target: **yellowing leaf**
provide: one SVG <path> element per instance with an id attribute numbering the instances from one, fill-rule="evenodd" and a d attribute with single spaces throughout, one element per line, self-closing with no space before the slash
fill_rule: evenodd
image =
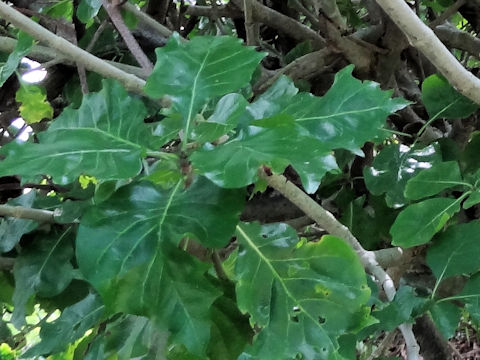
<path id="1" fill-rule="evenodd" d="M 40 86 L 22 83 L 20 88 L 16 94 L 16 100 L 21 103 L 19 110 L 20 114 L 26 123 L 30 124 L 40 122 L 43 118 L 51 119 L 53 116 L 53 109 L 47 100 L 45 90 Z"/>

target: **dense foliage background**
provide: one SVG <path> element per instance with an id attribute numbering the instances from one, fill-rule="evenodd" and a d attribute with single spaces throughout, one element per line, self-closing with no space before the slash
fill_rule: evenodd
<path id="1" fill-rule="evenodd" d="M 134 1 L 80 0 L 32 1 L 0 1 L 0 280 L 0 359 L 244 359 L 429 359 L 478 358 L 477 331 L 480 321 L 480 221 L 480 139 L 477 120 L 478 104 L 463 95 L 470 92 L 449 85 L 459 69 L 448 72 L 415 47 L 428 32 L 409 39 L 374 0 L 326 0 Z M 408 1 L 412 17 L 418 16 L 448 48 L 462 66 L 476 75 L 479 65 L 480 2 L 476 1 Z"/>

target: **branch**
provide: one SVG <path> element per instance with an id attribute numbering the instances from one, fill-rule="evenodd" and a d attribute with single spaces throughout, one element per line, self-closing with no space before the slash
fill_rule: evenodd
<path id="1" fill-rule="evenodd" d="M 54 34 L 24 15 L 20 13 L 4 2 L 0 0 L 0 17 L 11 23 L 20 29 L 26 32 L 36 39 L 45 43 L 72 61 L 84 65 L 86 69 L 96 72 L 108 78 L 112 78 L 120 82 L 127 90 L 144 95 L 143 88 L 145 85 L 145 81 L 133 75 L 127 73 L 121 70 L 101 59 L 76 46 L 64 39 Z"/>
<path id="2" fill-rule="evenodd" d="M 149 74 L 153 71 L 153 65 L 143 51 L 134 37 L 127 27 L 124 22 L 118 6 L 114 3 L 107 0 L 101 0 L 104 8 L 108 14 L 111 20 L 123 39 L 127 47 L 131 53 L 137 61 L 140 66 Z"/>
<path id="3" fill-rule="evenodd" d="M 132 13 L 138 20 L 151 28 L 156 31 L 162 36 L 167 38 L 172 35 L 172 31 L 166 27 L 155 20 L 147 14 L 141 11 L 134 5 L 128 2 L 127 2 L 121 6 L 126 10 Z"/>
<path id="4" fill-rule="evenodd" d="M 459 63 L 455 57 L 437 37 L 432 30 L 419 19 L 404 0 L 376 0 L 379 5 L 390 17 L 395 24 L 402 30 L 409 40 L 412 45 L 422 52 L 447 80 L 461 93 L 476 103 L 480 105 L 480 80 L 468 71 Z"/>
<path id="5" fill-rule="evenodd" d="M 435 33 L 443 43 L 444 43 L 449 47 L 458 49 L 463 50 L 476 57 L 476 58 L 480 58 L 480 39 L 476 37 L 465 31 L 463 31 L 448 23 L 443 24 L 438 26 L 433 29 Z"/>
<path id="6" fill-rule="evenodd" d="M 60 64 L 61 63 L 68 65 L 75 66 L 75 61 L 72 59 L 66 58 L 61 55 L 57 54 L 55 50 L 48 47 L 38 45 L 34 45 L 28 54 L 29 58 L 36 60 L 40 62 L 45 62 L 53 60 L 57 60 Z M 138 67 L 103 59 L 101 60 L 127 73 L 132 74 L 140 78 L 144 79 L 148 78 L 146 72 L 142 69 Z M 0 51 L 8 53 L 13 52 L 17 44 L 17 40 L 7 37 L 0 37 Z"/>
<path id="7" fill-rule="evenodd" d="M 257 0 L 243 0 L 245 24 L 246 36 L 246 44 L 252 46 L 257 45 L 256 42 L 257 42 L 256 37 L 255 24 L 253 21 L 253 10 L 254 4 Z"/>
<path id="8" fill-rule="evenodd" d="M 464 5 L 467 1 L 465 0 L 457 0 L 454 4 L 449 7 L 445 12 L 436 19 L 429 24 L 429 27 L 433 29 L 434 28 L 439 25 L 443 23 L 454 14 L 458 11 L 460 7 Z"/>
<path id="9" fill-rule="evenodd" d="M 55 216 L 59 216 L 59 213 L 55 211 L 51 211 L 47 210 L 27 208 L 19 206 L 0 205 L 0 216 L 13 217 L 17 218 L 34 220 L 41 223 L 56 223 Z"/>
<path id="10" fill-rule="evenodd" d="M 309 217 L 329 233 L 343 239 L 355 250 L 358 255 L 360 260 L 366 271 L 373 275 L 381 285 L 389 301 L 394 299 L 396 292 L 395 286 L 393 280 L 379 264 L 375 256 L 375 253 L 371 251 L 366 251 L 346 226 L 342 224 L 330 213 L 308 196 L 294 184 L 289 181 L 282 175 L 271 174 L 271 171 L 267 168 L 261 168 L 258 173 L 260 178 L 266 181 L 270 186 L 278 191 L 303 211 Z M 408 355 L 408 360 L 418 360 L 419 347 L 414 336 L 411 325 L 403 324 L 399 326 L 406 343 Z"/>
<path id="11" fill-rule="evenodd" d="M 210 6 L 189 5 L 186 10 L 185 14 L 193 16 L 201 16 L 211 18 L 216 18 L 227 17 L 233 19 L 238 18 L 242 18 L 242 13 L 238 11 L 233 10 L 230 6 L 226 5 L 222 5 L 214 7 Z"/>
<path id="12" fill-rule="evenodd" d="M 308 27 L 293 19 L 255 1 L 252 3 L 253 13 L 253 20 L 264 24 L 270 27 L 278 30 L 286 34 L 299 41 L 312 40 L 315 46 L 319 48 L 326 46 L 326 40 L 320 35 Z M 243 4 L 243 0 L 231 0 L 235 5 L 243 10 L 244 10 Z"/>

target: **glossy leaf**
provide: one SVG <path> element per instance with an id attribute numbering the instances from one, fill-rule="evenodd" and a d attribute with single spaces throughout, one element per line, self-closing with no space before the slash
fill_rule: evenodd
<path id="1" fill-rule="evenodd" d="M 275 173 L 282 173 L 287 166 L 291 165 L 299 174 L 305 189 L 309 194 L 316 191 L 323 176 L 327 172 L 338 168 L 334 158 L 325 148 L 323 143 L 305 133 L 300 127 L 285 126 L 271 129 L 250 127 L 236 138 L 224 144 L 215 147 L 208 145 L 193 154 L 190 159 L 197 170 L 219 186 L 229 188 L 238 188 L 246 186 L 258 180 L 257 172 L 260 165 L 268 165 Z"/>
<path id="2" fill-rule="evenodd" d="M 445 162 L 433 164 L 432 167 L 421 171 L 407 182 L 405 189 L 405 198 L 412 200 L 417 200 L 437 194 L 446 189 L 460 185 L 463 185 L 459 167 L 457 161 L 448 161 L 450 162 Z"/>
<path id="3" fill-rule="evenodd" d="M 210 247 L 224 246 L 229 241 L 243 206 L 243 192 L 218 188 L 206 179 L 200 178 L 184 191 L 181 182 L 169 190 L 164 190 L 146 182 L 123 187 L 111 197 L 92 209 L 83 217 L 77 238 L 77 256 L 80 268 L 85 276 L 98 290 L 108 306 L 116 310 L 138 315 L 150 316 L 158 320 L 161 326 L 172 332 L 172 338 L 185 345 L 192 351 L 200 354 L 204 352 L 208 343 L 208 309 L 219 294 L 203 276 L 207 268 L 176 248 L 181 238 L 185 236 L 195 237 L 204 245 Z"/>
<path id="4" fill-rule="evenodd" d="M 431 145 L 421 149 L 413 149 L 403 145 L 394 144 L 386 147 L 375 157 L 372 167 L 364 168 L 364 177 L 367 187 L 373 195 L 377 195 L 386 194 L 386 200 L 388 205 L 392 207 L 400 207 L 406 203 L 404 192 L 407 182 L 422 170 L 430 168 L 434 164 L 442 160 L 439 151 L 438 145 Z"/>
<path id="5" fill-rule="evenodd" d="M 443 233 L 439 235 L 427 252 L 426 261 L 439 281 L 451 276 L 465 274 L 470 274 L 480 270 L 480 265 L 477 258 L 471 255 L 480 252 L 480 221 L 473 221 L 469 223 L 451 226 Z"/>
<path id="6" fill-rule="evenodd" d="M 105 80 L 103 89 L 99 92 L 86 95 L 79 109 L 66 108 L 47 130 L 38 134 L 39 144 L 11 142 L 0 151 L 8 157 L 0 163 L 0 175 L 12 174 L 29 176 L 45 174 L 51 175 L 55 182 L 65 184 L 74 181 L 81 173 L 93 176 L 100 180 L 119 179 L 132 177 L 138 174 L 141 168 L 141 157 L 146 148 L 155 144 L 155 139 L 149 126 L 142 121 L 147 113 L 142 101 L 128 96 L 127 92 L 116 82 Z"/>
<path id="7" fill-rule="evenodd" d="M 457 119 L 464 118 L 470 115 L 478 109 L 478 105 L 477 105 L 454 89 L 444 77 L 434 74 L 424 80 L 422 86 L 422 99 L 425 106 L 430 117 L 453 119 Z"/>
<path id="8" fill-rule="evenodd" d="M 441 230 L 446 223 L 454 214 L 460 210 L 460 203 L 458 199 L 446 198 L 433 198 L 408 206 L 399 214 L 390 230 L 392 237 L 392 244 L 396 246 L 407 248 L 424 244 L 430 241 L 434 234 Z"/>
<path id="9" fill-rule="evenodd" d="M 4 85 L 5 81 L 15 72 L 20 63 L 21 59 L 27 55 L 31 49 L 34 43 L 34 39 L 29 35 L 19 30 L 18 37 L 17 35 L 18 40 L 14 50 L 10 53 L 6 62 L 0 66 L 0 87 Z"/>
<path id="10" fill-rule="evenodd" d="M 43 325 L 40 331 L 41 342 L 32 347 L 25 355 L 27 356 L 44 355 L 61 352 L 65 350 L 69 344 L 84 336 L 85 332 L 98 323 L 105 316 L 105 307 L 98 295 L 91 293 L 79 302 L 63 310 L 59 318 L 52 322 L 48 322 Z"/>
<path id="11" fill-rule="evenodd" d="M 320 242 L 299 244 L 296 232 L 285 224 L 277 224 L 262 226 L 255 223 L 238 225 L 237 230 L 237 237 L 240 247 L 238 255 L 236 271 L 237 300 L 240 310 L 250 314 L 251 322 L 262 329 L 245 358 L 266 360 L 301 356 L 305 359 L 324 359 L 335 358 L 338 348 L 336 338 L 341 334 L 359 325 L 367 318 L 370 311 L 364 306 L 369 297 L 370 290 L 367 285 L 365 273 L 356 255 L 350 247 L 340 239 L 332 236 L 324 236 Z"/>
<path id="12" fill-rule="evenodd" d="M 463 204 L 463 208 L 466 209 L 468 209 L 473 206 L 479 203 L 480 203 L 480 190 L 475 190 L 477 191 L 472 192 Z"/>
<path id="13" fill-rule="evenodd" d="M 254 71 L 265 54 L 256 52 L 253 47 L 243 47 L 240 39 L 226 36 L 216 37 L 205 36 L 195 37 L 190 42 L 183 42 L 177 34 L 171 37 L 167 45 L 156 49 L 157 61 L 153 71 L 147 81 L 145 91 L 148 95 L 158 98 L 168 95 L 172 100 L 174 108 L 183 115 L 184 132 L 185 136 L 189 137 L 193 127 L 192 123 L 195 116 L 207 99 L 224 95 L 235 91 L 248 84 Z"/>
<path id="14" fill-rule="evenodd" d="M 342 148 L 361 153 L 360 149 L 366 141 L 370 141 L 374 139 L 383 139 L 387 134 L 383 129 L 388 115 L 405 107 L 409 102 L 400 98 L 391 99 L 392 91 L 382 91 L 377 83 L 369 81 L 362 82 L 352 76 L 353 66 L 348 66 L 336 74 L 334 83 L 327 93 L 322 97 L 316 97 L 308 93 L 299 93 L 295 95 L 288 81 L 281 79 L 281 83 L 285 88 L 283 95 L 276 89 L 273 97 L 262 99 L 261 103 L 250 107 L 252 115 L 257 119 L 273 116 L 278 109 L 282 113 L 292 116 L 296 123 L 308 130 L 311 135 L 322 141 L 325 147 L 329 149 L 335 149 Z M 270 111 L 264 107 L 271 107 Z M 280 88 L 280 83 L 275 85 Z M 264 108 L 261 112 L 259 108 Z"/>
<path id="15" fill-rule="evenodd" d="M 25 311 L 25 307 L 30 297 L 37 293 L 41 296 L 50 297 L 59 294 L 66 288 L 73 278 L 73 267 L 70 261 L 73 255 L 72 238 L 72 229 L 68 229 L 57 236 L 47 235 L 41 237 L 37 237 L 34 244 L 23 251 L 17 258 L 14 266 L 15 288 L 13 296 L 14 310 L 12 318 L 12 322 L 18 329 L 24 323 Z"/>
<path id="16" fill-rule="evenodd" d="M 46 99 L 46 90 L 39 86 L 23 83 L 22 82 L 20 88 L 16 94 L 16 101 L 21 103 L 19 110 L 20 116 L 24 119 L 26 123 L 30 124 L 39 122 L 43 119 L 51 119 L 53 116 L 53 109 Z"/>
<path id="17" fill-rule="evenodd" d="M 444 336 L 445 339 L 450 339 L 455 335 L 461 316 L 461 309 L 456 305 L 452 303 L 442 302 L 444 303 L 437 303 L 430 309 L 430 313 L 435 324 L 440 333 Z"/>
<path id="18" fill-rule="evenodd" d="M 248 103 L 240 94 L 228 94 L 220 99 L 213 113 L 206 121 L 198 122 L 195 126 L 192 132 L 192 138 L 196 141 L 201 143 L 213 141 L 235 128 L 241 115 L 243 114 Z"/>
<path id="19" fill-rule="evenodd" d="M 0 218 L 0 253 L 8 252 L 14 248 L 14 247 L 20 240 L 23 235 L 35 229 L 39 224 L 35 221 L 19 218 L 8 217 L 4 218 Z M 13 199 L 8 202 L 8 205 L 13 206 L 19 206 L 27 208 L 31 208 L 35 197 L 35 192 L 31 190 L 31 192 Z"/>

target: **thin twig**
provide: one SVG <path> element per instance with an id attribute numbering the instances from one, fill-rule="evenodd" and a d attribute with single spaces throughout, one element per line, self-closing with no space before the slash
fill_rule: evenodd
<path id="1" fill-rule="evenodd" d="M 164 37 L 169 37 L 172 35 L 172 31 L 158 22 L 147 14 L 138 9 L 135 5 L 130 3 L 127 1 L 121 6 L 126 10 L 132 13 L 139 21 L 148 26 L 154 30 L 159 34 Z"/>
<path id="2" fill-rule="evenodd" d="M 141 48 L 136 40 L 130 31 L 125 24 L 119 10 L 119 7 L 116 3 L 110 2 L 107 0 L 102 0 L 102 4 L 116 28 L 122 37 L 126 45 L 139 64 L 147 73 L 151 73 L 153 70 L 153 65 Z"/>
<path id="3" fill-rule="evenodd" d="M 447 20 L 458 11 L 460 7 L 464 5 L 467 1 L 465 0 L 458 0 L 453 4 L 446 10 L 436 19 L 432 21 L 429 25 L 429 27 L 433 29 L 437 26 L 443 23 Z"/>
<path id="4" fill-rule="evenodd" d="M 74 45 L 68 41 L 54 34 L 26 16 L 20 13 L 4 2 L 0 1 L 0 17 L 9 22 L 18 28 L 26 32 L 36 39 L 43 42 L 74 62 L 84 64 L 85 68 L 98 73 L 106 77 L 115 79 L 124 85 L 127 90 L 144 95 L 143 89 L 145 85 L 145 81 L 137 77 L 119 69 L 103 60 Z"/>
<path id="5" fill-rule="evenodd" d="M 259 177 L 267 182 L 269 186 L 277 190 L 299 208 L 308 216 L 329 233 L 345 240 L 356 252 L 360 260 L 366 271 L 373 275 L 382 287 L 389 301 L 394 299 L 396 292 L 395 286 L 393 280 L 379 264 L 375 256 L 374 252 L 365 250 L 349 229 L 337 220 L 331 213 L 326 210 L 307 195 L 299 188 L 288 180 L 282 175 L 272 174 L 270 169 L 265 167 L 259 169 L 258 173 Z M 399 328 L 405 340 L 407 346 L 408 360 L 417 360 L 419 353 L 419 346 L 413 333 L 411 324 L 401 324 Z"/>

